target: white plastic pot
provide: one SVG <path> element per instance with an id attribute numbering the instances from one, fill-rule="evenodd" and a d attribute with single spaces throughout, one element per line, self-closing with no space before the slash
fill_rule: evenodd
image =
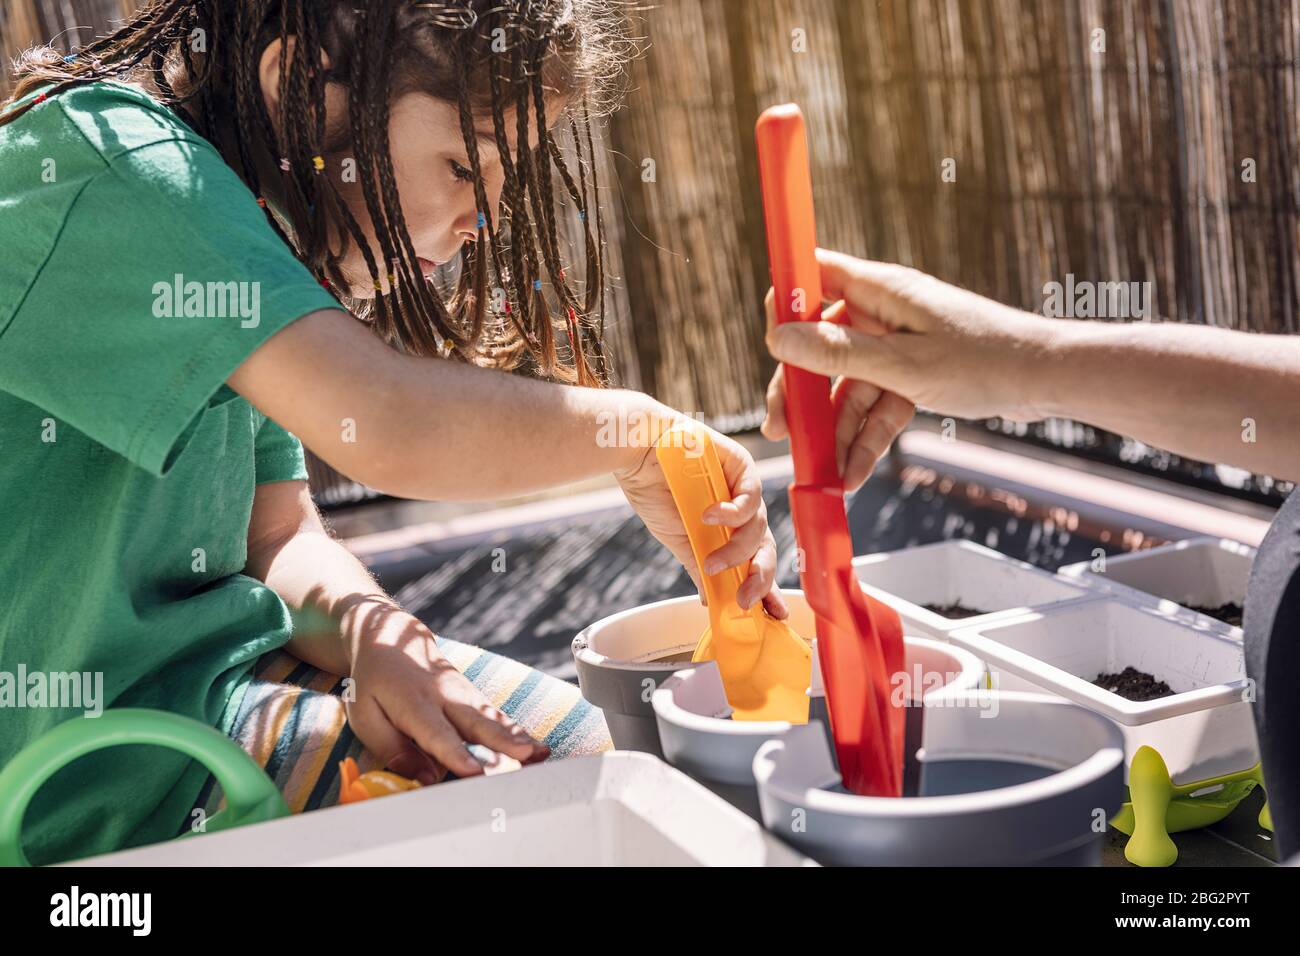
<path id="1" fill-rule="evenodd" d="M 1042 608 L 1096 594 L 1085 583 L 1061 577 L 964 539 L 946 541 L 854 558 L 854 570 L 867 592 L 904 614 L 917 625 L 912 632 L 942 638 L 957 629 L 1015 614 L 1029 608 Z M 943 607 L 957 604 L 986 613 L 959 619 L 947 618 L 925 606 Z"/>
<path id="2" fill-rule="evenodd" d="M 573 639 L 572 646 L 579 684 L 586 701 L 602 709 L 615 747 L 621 750 L 639 750 L 663 756 L 651 700 L 654 691 L 676 671 L 697 666 L 689 663 L 689 656 L 709 623 L 708 612 L 695 595 L 667 600 L 619 612 L 588 626 Z M 787 590 L 782 593 L 790 600 L 796 596 L 806 610 L 792 626 L 805 640 L 814 638 L 814 627 L 799 590 Z M 914 632 L 916 623 L 905 610 L 899 609 L 905 632 Z M 687 661 L 661 662 L 667 656 L 686 656 Z"/>
<path id="3" fill-rule="evenodd" d="M 499 776 L 472 778 L 217 833 L 94 858 L 77 865 L 130 866 L 482 866 L 641 866 L 666 865 L 757 866 L 811 865 L 811 861 L 777 841 L 753 821 L 661 761 L 642 754 L 610 753 L 547 763 Z"/>
<path id="4" fill-rule="evenodd" d="M 1059 573 L 1066 577 L 1088 583 L 1110 594 L 1140 603 L 1156 603 L 1164 612 L 1186 617 L 1199 616 L 1191 608 L 1217 608 L 1230 603 L 1244 606 L 1250 572 L 1257 549 L 1235 541 L 1214 537 L 1196 537 L 1144 550 L 1106 557 L 1095 571 L 1092 560 L 1062 567 Z M 1240 640 L 1241 628 L 1219 622 L 1226 629 Z"/>
<path id="5" fill-rule="evenodd" d="M 860 796 L 842 791 L 825 737 L 814 724 L 796 728 L 760 746 L 753 763 L 764 825 L 772 832 L 822 863 L 844 865 L 996 866 L 1007 865 L 1098 865 L 1106 822 L 1122 802 L 1122 742 L 1117 728 L 1099 715 L 1061 699 L 1039 695 L 974 691 L 950 696 L 943 706 L 925 707 L 921 796 L 893 798 Z M 961 792 L 981 783 L 988 788 Z"/>
<path id="6" fill-rule="evenodd" d="M 736 721 L 729 719 L 731 712 L 717 665 L 712 662 L 676 674 L 655 690 L 652 700 L 665 759 L 756 819 L 759 812 L 752 767 L 755 753 L 766 740 L 782 737 L 795 725 L 782 721 Z M 944 694 L 981 688 L 986 675 L 983 664 L 969 652 L 932 639 L 905 637 L 907 671 L 900 676 L 898 686 L 910 703 L 936 700 Z M 792 626 L 798 633 L 812 633 L 813 615 L 801 593 L 787 593 Z"/>
<path id="7" fill-rule="evenodd" d="M 1163 758 L 1174 784 L 1190 783 L 1250 768 L 1259 760 L 1242 645 L 1216 621 L 1173 618 L 1156 607 L 1103 598 L 1041 613 L 1030 613 L 953 632 L 950 640 L 987 662 L 994 686 L 1002 690 L 1031 690 L 1059 695 L 1112 719 L 1122 731 L 1128 760 L 1142 744 L 1153 747 Z M 1166 682 L 1175 693 L 1153 701 L 1133 702 L 1091 683 L 1098 675 L 1122 672 L 1128 665 Z"/>

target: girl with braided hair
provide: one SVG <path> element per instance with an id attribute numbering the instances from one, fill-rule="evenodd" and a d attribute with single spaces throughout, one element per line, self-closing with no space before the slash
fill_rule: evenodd
<path id="1" fill-rule="evenodd" d="M 680 414 L 641 394 L 610 387 L 603 353 L 602 230 L 591 127 L 629 49 L 616 0 L 155 0 L 114 33 L 66 56 L 38 48 L 19 60 L 17 91 L 0 115 L 0 490 L 17 526 L 0 544 L 6 589 L 0 626 L 0 669 L 100 675 L 99 707 L 154 707 L 189 715 L 232 733 L 273 773 L 295 810 L 334 801 L 333 767 L 347 754 L 425 782 L 483 772 L 470 744 L 523 762 L 608 747 L 602 720 L 569 685 L 435 635 L 391 599 L 324 527 L 307 490 L 302 445 L 351 478 L 389 494 L 423 500 L 507 497 L 609 471 L 645 523 L 699 581 L 687 538 L 650 445 Z M 41 791 L 27 816 L 28 857 L 62 859 L 168 838 L 220 799 L 202 767 L 160 748 L 124 747 L 89 755 L 66 767 Z M 740 600 L 785 615 L 774 581 L 775 551 L 751 457 L 735 442 L 714 434 L 734 498 L 705 516 L 735 530 L 730 544 L 705 561 L 709 572 L 753 561 Z M 0 761 L 80 710 L 52 706 L 9 710 L 0 726 Z M 577 210 L 584 261 L 576 276 L 565 269 L 556 206 Z"/>

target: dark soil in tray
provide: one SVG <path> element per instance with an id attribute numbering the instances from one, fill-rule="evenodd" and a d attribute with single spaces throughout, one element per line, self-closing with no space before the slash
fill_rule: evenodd
<path id="1" fill-rule="evenodd" d="M 1193 610 L 1207 615 L 1233 626 L 1242 626 L 1243 609 L 1240 604 L 1230 602 L 1217 607 L 1189 606 Z"/>
<path id="2" fill-rule="evenodd" d="M 1092 682 L 1097 686 L 1135 702 L 1150 701 L 1174 694 L 1166 682 L 1155 680 L 1153 675 L 1139 671 L 1130 666 L 1117 674 L 1101 674 Z"/>
<path id="3" fill-rule="evenodd" d="M 922 606 L 927 610 L 949 619 L 962 619 L 984 614 L 989 612 L 982 609 L 973 609 L 956 602 L 946 605 L 927 604 Z"/>

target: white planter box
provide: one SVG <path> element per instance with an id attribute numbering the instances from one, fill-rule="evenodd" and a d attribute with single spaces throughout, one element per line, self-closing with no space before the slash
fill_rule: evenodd
<path id="1" fill-rule="evenodd" d="M 1030 690 L 1057 694 L 1107 716 L 1119 726 L 1125 740 L 1126 766 L 1139 746 L 1149 745 L 1161 754 L 1175 784 L 1189 783 L 1251 768 L 1259 759 L 1248 694 L 1243 645 L 1215 621 L 1173 618 L 1151 605 L 1138 605 L 1115 599 L 1101 598 L 1038 613 L 1028 613 L 952 632 L 950 640 L 985 660 L 996 688 L 1003 690 Z M 1173 695 L 1146 702 L 1133 702 L 1091 683 L 1098 675 L 1122 672 L 1129 665 L 1169 684 Z"/>
<path id="2" fill-rule="evenodd" d="M 735 721 L 728 718 L 731 712 L 717 665 L 711 662 L 674 674 L 655 691 L 652 700 L 665 759 L 752 816 L 758 817 L 758 805 L 752 770 L 753 756 L 765 741 L 785 735 L 794 725 L 783 721 Z M 984 664 L 966 650 L 932 639 L 905 637 L 908 686 L 916 685 L 917 694 L 908 693 L 909 698 L 977 689 L 984 686 Z M 801 592 L 785 592 L 791 613 L 789 623 L 798 634 L 812 634 L 815 624 L 814 615 Z"/>
<path id="3" fill-rule="evenodd" d="M 212 834 L 99 857 L 76 864 L 111 866 L 501 866 L 808 865 L 812 863 L 766 833 L 756 823 L 663 762 L 643 754 L 611 753 L 532 766 L 509 774 L 468 779 Z"/>
<path id="4" fill-rule="evenodd" d="M 586 700 L 603 711 L 615 747 L 621 750 L 639 750 L 663 756 L 651 698 L 655 690 L 678 670 L 697 666 L 688 661 L 709 621 L 708 611 L 695 595 L 666 600 L 616 613 L 583 629 L 572 642 L 579 685 Z M 790 601 L 796 595 L 805 609 L 799 621 L 791 623 L 797 633 L 810 642 L 815 636 L 815 628 L 800 591 L 786 590 L 782 592 Z M 905 632 L 925 632 L 905 609 L 898 608 Z M 686 654 L 686 662 L 659 663 L 661 658 Z"/>
<path id="5" fill-rule="evenodd" d="M 1083 582 L 1068 580 L 967 540 L 952 540 L 854 558 L 853 567 L 865 590 L 917 624 L 912 632 L 943 638 L 954 630 L 1010 616 L 1029 608 L 1042 608 L 1096 594 Z M 960 619 L 948 618 L 927 609 L 926 605 L 942 607 L 958 604 L 987 613 Z"/>
<path id="6" fill-rule="evenodd" d="M 1065 566 L 1058 572 L 1064 576 L 1089 583 L 1109 593 L 1145 603 L 1154 603 L 1167 613 L 1183 616 L 1196 616 L 1191 608 L 1217 608 L 1230 603 L 1244 606 L 1249 576 L 1257 549 L 1241 543 L 1216 537 L 1198 537 L 1139 551 L 1105 557 L 1104 572 L 1093 571 L 1091 561 Z M 1225 624 L 1237 638 L 1241 636 L 1240 628 Z"/>

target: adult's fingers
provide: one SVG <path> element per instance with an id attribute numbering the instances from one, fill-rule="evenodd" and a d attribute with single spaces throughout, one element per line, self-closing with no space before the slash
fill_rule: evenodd
<path id="1" fill-rule="evenodd" d="M 762 434 L 771 441 L 778 441 L 788 437 L 788 427 L 785 412 L 785 395 L 783 365 L 778 365 L 767 388 L 766 397 L 767 412 L 760 429 Z"/>
<path id="2" fill-rule="evenodd" d="M 767 388 L 766 397 L 767 413 L 759 431 L 771 441 L 778 441 L 788 437 L 789 433 L 785 409 L 785 387 L 784 364 L 779 364 Z M 849 317 L 845 303 L 841 299 L 827 307 L 822 314 L 822 321 L 844 324 L 849 323 Z M 773 293 L 770 288 L 765 301 L 768 317 L 768 327 L 769 331 L 774 327 Z"/>
<path id="3" fill-rule="evenodd" d="M 761 433 L 770 440 L 777 441 L 787 436 L 788 432 L 786 424 L 785 411 L 784 377 L 782 368 L 779 364 L 767 388 L 766 396 L 767 414 L 760 428 Z M 764 305 L 766 320 L 766 328 L 769 333 L 775 325 L 774 289 L 769 288 L 765 296 Z"/>
<path id="4" fill-rule="evenodd" d="M 895 393 L 886 391 L 882 393 L 870 409 L 860 431 L 853 439 L 842 474 L 846 491 L 855 490 L 870 476 L 879 460 L 884 456 L 893 442 L 912 419 L 915 409 L 913 404 Z"/>
<path id="5" fill-rule="evenodd" d="M 784 324 L 773 329 L 767 334 L 767 344 L 772 356 L 783 362 L 836 378 L 845 377 L 867 381 L 881 388 L 905 394 L 908 381 L 906 373 L 907 355 L 912 346 L 911 340 L 920 337 L 902 334 L 875 336 L 829 322 Z"/>
<path id="6" fill-rule="evenodd" d="M 843 299 L 848 303 L 855 328 L 877 336 L 899 328 L 912 329 L 921 313 L 907 307 L 909 292 L 914 293 L 929 280 L 928 276 L 906 266 L 857 258 L 829 250 L 817 249 L 816 254 L 821 270 L 823 296 L 827 299 Z"/>
<path id="7" fill-rule="evenodd" d="M 835 429 L 837 466 L 841 475 L 845 474 L 850 450 L 862 429 L 869 411 L 883 393 L 872 383 L 850 378 L 842 378 L 835 385 L 832 395 L 832 402 L 835 413 Z"/>

